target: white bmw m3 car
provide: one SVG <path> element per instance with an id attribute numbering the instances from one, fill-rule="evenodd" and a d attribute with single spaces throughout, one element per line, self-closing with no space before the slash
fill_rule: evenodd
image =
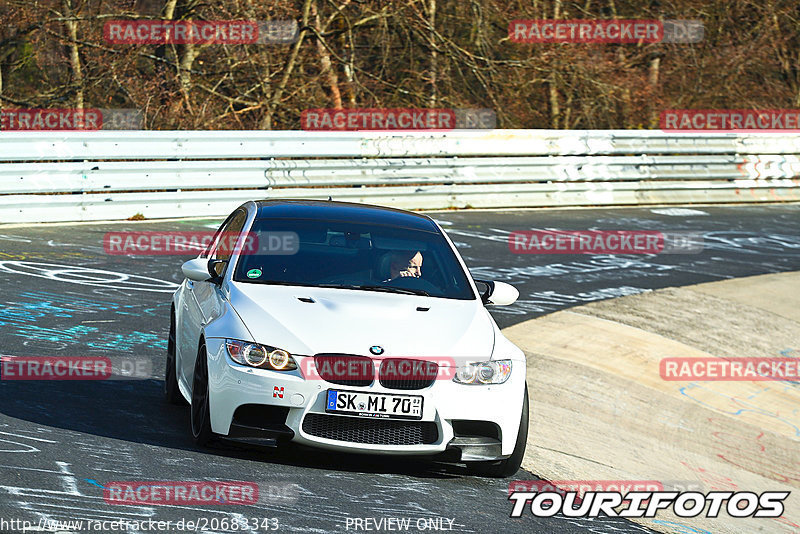
<path id="1" fill-rule="evenodd" d="M 334 202 L 295 200 L 247 201 L 227 218 L 204 253 L 181 266 L 186 279 L 173 296 L 165 380 L 165 396 L 169 402 L 191 404 L 191 433 L 200 446 L 216 436 L 272 446 L 304 445 L 347 452 L 392 455 L 418 455 L 465 463 L 476 475 L 509 476 L 518 471 L 525 449 L 528 427 L 526 361 L 523 352 L 504 337 L 485 306 L 513 304 L 518 290 L 502 282 L 474 281 L 460 255 L 442 228 L 428 216 L 389 208 Z"/>

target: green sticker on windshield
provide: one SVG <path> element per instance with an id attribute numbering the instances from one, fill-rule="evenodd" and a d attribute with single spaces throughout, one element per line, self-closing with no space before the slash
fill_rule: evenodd
<path id="1" fill-rule="evenodd" d="M 248 270 L 246 274 L 248 278 L 257 278 L 261 276 L 263 272 L 259 269 L 258 268 L 254 269 Z"/>

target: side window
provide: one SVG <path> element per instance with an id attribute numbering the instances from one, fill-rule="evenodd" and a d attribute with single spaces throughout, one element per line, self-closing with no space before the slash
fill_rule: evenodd
<path id="1" fill-rule="evenodd" d="M 230 260 L 237 241 L 247 219 L 247 214 L 246 210 L 241 209 L 236 211 L 220 229 L 215 237 L 207 257 L 210 259 Z M 217 265 L 217 274 L 221 276 L 224 271 L 224 265 Z"/>
<path id="2" fill-rule="evenodd" d="M 235 213 L 228 216 L 214 234 L 211 241 L 200 256 L 202 258 L 210 258 L 211 251 L 215 248 L 217 242 L 222 232 L 226 230 L 236 213 Z"/>

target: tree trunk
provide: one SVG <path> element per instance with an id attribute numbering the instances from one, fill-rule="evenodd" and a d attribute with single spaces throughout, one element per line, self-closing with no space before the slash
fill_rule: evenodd
<path id="1" fill-rule="evenodd" d="M 616 6 L 614 0 L 609 0 L 609 3 L 612 15 L 612 18 L 616 19 L 618 17 L 617 12 Z"/>
<path id="2" fill-rule="evenodd" d="M 189 93 L 191 89 L 191 71 L 195 59 L 199 52 L 196 50 L 195 45 L 191 43 L 183 45 L 178 45 L 179 54 L 178 73 L 178 77 L 184 98 L 188 106 L 190 106 L 189 99 Z"/>
<path id="3" fill-rule="evenodd" d="M 551 127 L 554 129 L 558 129 L 560 124 L 561 114 L 559 100 L 557 78 L 553 72 L 550 77 L 548 82 L 549 92 L 549 97 L 551 120 Z M 555 0 L 553 14 L 553 19 L 559 19 L 561 15 L 561 0 Z M 554 72 L 559 70 L 560 68 L 560 60 L 556 59 L 552 65 Z"/>
<path id="4" fill-rule="evenodd" d="M 552 75 L 548 83 L 549 87 L 550 115 L 551 113 L 551 127 L 558 130 L 559 126 L 560 111 L 557 86 L 555 80 L 555 76 Z"/>
<path id="5" fill-rule="evenodd" d="M 314 18 L 314 26 L 317 33 L 316 46 L 322 68 L 321 73 L 326 79 L 331 96 L 332 104 L 333 109 L 342 109 L 342 105 L 341 92 L 339 86 L 338 76 L 332 64 L 330 55 L 322 40 L 321 34 L 325 31 L 322 27 L 321 21 L 317 6 L 316 0 L 311 5 L 311 13 Z"/>
<path id="6" fill-rule="evenodd" d="M 629 128 L 631 124 L 631 114 L 632 110 L 631 101 L 631 93 L 630 88 L 624 87 L 622 90 L 622 114 L 622 127 L 625 129 Z"/>
<path id="7" fill-rule="evenodd" d="M 177 0 L 166 0 L 162 13 L 163 19 L 168 20 L 172 20 L 174 16 L 175 10 L 176 10 Z"/>
<path id="8" fill-rule="evenodd" d="M 654 96 L 659 94 L 660 62 L 660 57 L 656 57 L 650 60 L 648 81 L 651 88 L 651 94 Z M 651 98 L 648 106 L 649 110 L 648 113 L 649 117 L 650 127 L 653 128 L 657 127 L 660 119 L 660 113 L 654 108 L 653 104 L 655 99 Z"/>
<path id="9" fill-rule="evenodd" d="M 286 86 L 294 68 L 300 48 L 302 45 L 306 31 L 304 28 L 308 26 L 311 4 L 311 0 L 305 0 L 303 8 L 303 17 L 300 31 L 296 42 L 293 48 L 281 79 L 273 94 L 266 113 L 259 123 L 259 128 L 264 129 L 271 129 L 272 125 L 272 115 L 274 111 L 279 103 Z"/>
<path id="10" fill-rule="evenodd" d="M 79 52 L 79 46 L 77 40 L 77 22 L 73 17 L 72 0 L 63 0 L 64 14 L 66 20 L 65 24 L 70 41 L 69 50 L 70 65 L 72 72 L 75 88 L 75 107 L 79 109 L 84 108 L 84 83 L 81 66 Z"/>
<path id="11" fill-rule="evenodd" d="M 658 85 L 659 77 L 660 61 L 660 57 L 656 57 L 650 61 L 649 72 L 649 84 L 654 88 Z"/>
<path id="12" fill-rule="evenodd" d="M 437 9 L 436 0 L 430 0 L 429 7 L 429 22 L 431 29 L 430 41 L 432 46 L 430 62 L 430 87 L 429 108 L 433 109 L 437 107 L 438 98 L 437 91 L 438 63 L 438 54 L 435 48 L 435 37 L 436 7 Z"/>
<path id="13" fill-rule="evenodd" d="M 346 35 L 343 33 L 340 39 L 341 47 L 343 51 L 343 57 L 345 61 L 342 67 L 346 82 L 345 87 L 346 98 L 348 102 L 349 107 L 353 108 L 356 107 L 356 96 L 354 72 L 355 58 L 355 49 L 350 45 L 353 41 L 352 31 L 348 31 Z"/>

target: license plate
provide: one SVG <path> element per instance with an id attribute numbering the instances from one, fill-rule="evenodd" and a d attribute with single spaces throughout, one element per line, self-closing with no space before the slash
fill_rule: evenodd
<path id="1" fill-rule="evenodd" d="M 422 419 L 423 396 L 405 395 L 381 394 L 334 390 L 330 389 L 327 393 L 326 412 L 353 415 L 374 418 L 411 419 Z"/>

